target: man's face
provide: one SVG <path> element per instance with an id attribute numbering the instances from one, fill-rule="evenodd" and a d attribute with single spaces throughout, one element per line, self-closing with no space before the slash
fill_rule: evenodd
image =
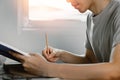
<path id="1" fill-rule="evenodd" d="M 90 1 L 92 0 L 67 0 L 67 2 L 70 2 L 73 7 L 78 10 L 82 13 L 83 13 L 87 10 L 89 9 Z"/>

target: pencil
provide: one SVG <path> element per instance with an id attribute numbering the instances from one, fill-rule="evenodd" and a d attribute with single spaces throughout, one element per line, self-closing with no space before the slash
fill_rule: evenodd
<path id="1" fill-rule="evenodd" d="M 45 37 L 46 43 L 47 54 L 49 54 L 49 50 L 48 39 L 48 35 L 49 34 L 45 33 Z"/>

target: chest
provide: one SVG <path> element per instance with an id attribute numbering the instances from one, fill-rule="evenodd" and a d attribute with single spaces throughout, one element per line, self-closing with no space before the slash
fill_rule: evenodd
<path id="1" fill-rule="evenodd" d="M 96 47 L 98 47 L 99 50 L 103 50 L 109 48 L 112 44 L 111 45 L 112 41 L 112 37 L 113 39 L 111 32 L 112 31 L 111 28 L 104 26 L 105 27 L 101 26 L 99 27 L 94 27 L 92 31 L 90 28 L 90 32 L 92 32 L 91 37 L 90 35 L 91 40 L 90 40 L 92 45 Z"/>
<path id="2" fill-rule="evenodd" d="M 105 22 L 101 21 L 96 23 L 98 24 L 94 24 L 92 20 L 91 19 L 88 31 L 89 40 L 92 46 L 92 47 L 96 47 L 96 49 L 100 50 L 98 51 L 102 51 L 105 50 L 103 51 L 110 49 L 112 45 L 114 32 L 114 26 L 113 28 L 114 24 L 112 24 L 112 23 L 108 21 Z"/>

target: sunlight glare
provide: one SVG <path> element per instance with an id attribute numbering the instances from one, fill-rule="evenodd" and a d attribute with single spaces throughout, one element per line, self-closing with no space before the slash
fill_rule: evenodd
<path id="1" fill-rule="evenodd" d="M 72 7 L 70 3 L 69 3 L 65 0 L 29 0 L 29 19 L 32 20 L 47 20 L 62 19 L 70 19 L 79 18 L 78 15 L 79 14 L 80 14 L 77 10 Z M 75 16 L 75 17 L 73 16 L 74 14 Z"/>

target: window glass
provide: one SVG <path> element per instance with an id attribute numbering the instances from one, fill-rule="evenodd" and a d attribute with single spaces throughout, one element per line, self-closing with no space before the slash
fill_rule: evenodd
<path id="1" fill-rule="evenodd" d="M 74 9 L 69 2 L 68 4 L 66 0 L 29 0 L 29 19 L 32 20 L 48 20 L 63 19 L 81 19 L 82 17 L 80 16 L 80 12 L 77 11 L 79 10 Z"/>

